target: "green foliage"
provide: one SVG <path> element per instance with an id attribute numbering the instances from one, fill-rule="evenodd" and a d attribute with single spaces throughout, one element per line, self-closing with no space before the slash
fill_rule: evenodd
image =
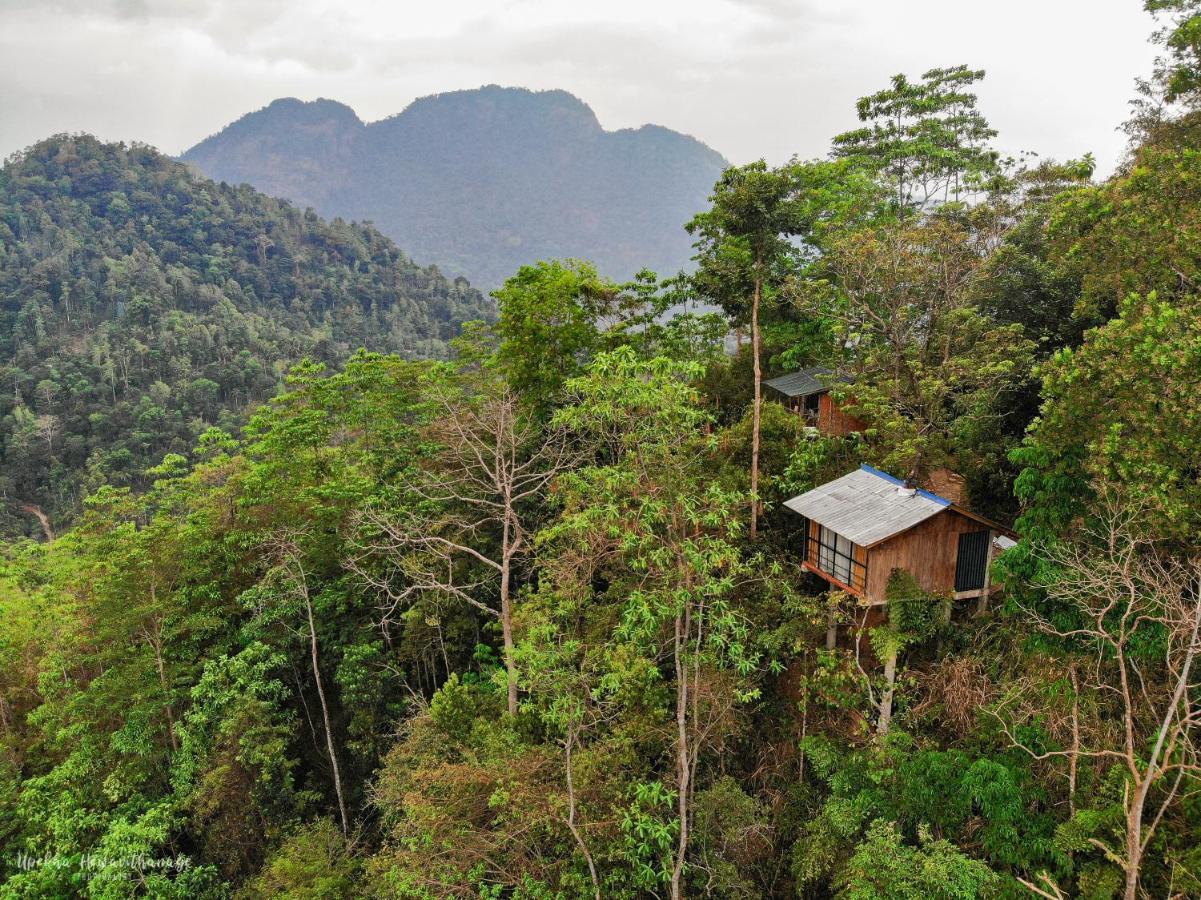
<path id="1" fill-rule="evenodd" d="M 1122 302 L 1132 293 L 1146 295 L 1154 292 L 1167 300 L 1196 293 L 1195 262 L 1201 249 L 1197 232 L 1201 226 L 1201 155 L 1195 135 L 1196 120 L 1186 118 L 1178 127 L 1134 150 L 1129 170 L 1102 184 L 1069 191 L 1050 206 L 1046 229 L 1053 267 L 1063 277 L 1080 283 L 1073 316 L 1085 325 L 1098 324 L 1116 315 Z"/>
<path id="2" fill-rule="evenodd" d="M 1201 491 L 1191 461 L 1201 443 L 1201 407 L 1192 385 L 1201 357 L 1201 305 L 1193 294 L 1173 301 L 1155 295 L 1131 295 L 1122 304 L 1116 318 L 1089 333 L 1080 349 L 1060 351 L 1045 368 L 1043 413 L 1015 458 L 1027 467 L 1018 483 L 1019 496 L 1028 501 L 1031 537 L 1057 536 L 1075 519 L 1087 513 L 1089 499 L 1098 485 L 1110 485 L 1133 501 L 1146 528 L 1158 538 L 1192 543 L 1200 525 Z"/>
<path id="3" fill-rule="evenodd" d="M 65 513 L 85 491 L 75 525 L 55 539 L 0 547 L 0 897 L 639 898 L 649 896 L 900 898 L 1022 896 L 1021 879 L 1096 899 L 1120 894 L 1133 784 L 1150 769 L 1160 704 L 1193 699 L 1170 689 L 1191 629 L 1164 627 L 1189 589 L 1197 551 L 1198 339 L 1191 114 L 1160 122 L 1118 177 L 1090 187 L 1091 160 L 999 170 L 970 89 L 979 72 L 941 69 L 862 101 L 866 130 L 840 139 L 832 161 L 729 169 L 692 229 L 700 254 L 697 277 L 611 283 L 584 261 L 526 265 L 499 290 L 500 322 L 458 321 L 485 308 L 466 286 L 413 266 L 370 228 L 322 221 L 245 190 L 203 182 L 150 151 L 59 137 L 13 159 L 0 175 L 0 311 L 8 355 L 1 492 Z M 918 479 L 946 466 L 969 478 L 973 502 L 1003 509 L 1016 465 L 1023 541 L 1001 558 L 1006 608 L 973 616 L 914 572 L 891 571 L 883 610 L 863 609 L 842 593 L 802 594 L 795 519 L 775 502 L 842 474 L 864 460 Z M 760 410 L 763 496 L 771 502 L 758 541 L 743 527 L 753 354 L 723 352 L 726 321 L 744 322 L 758 287 L 767 366 L 830 364 L 834 397 L 866 426 L 854 437 L 815 436 L 781 404 Z M 1152 785 L 1138 891 L 1197 894 L 1199 811 L 1188 766 L 1193 739 L 1171 741 L 1165 777 Z M 1089 543 L 1086 532 L 1114 503 L 1152 544 L 1114 562 L 1112 540 Z M 1122 672 L 1148 706 L 1131 721 L 1132 763 L 1082 748 L 1123 745 Z M 1051 625 L 1078 625 L 1118 584 L 1123 590 L 1093 618 L 1123 637 L 1040 634 Z M 1190 4 L 1170 4 L 1183 30 L 1175 63 L 1188 66 Z M 718 303 L 726 317 L 667 314 L 697 297 Z M 447 361 L 415 361 L 354 348 L 366 343 Z M 832 649 L 818 649 L 831 612 L 844 628 Z"/>
<path id="4" fill-rule="evenodd" d="M 888 630 L 892 636 L 891 640 L 901 646 L 920 642 L 933 636 L 939 626 L 939 614 L 946 599 L 931 594 L 922 589 L 912 574 L 902 569 L 894 569 L 889 576 L 885 593 L 888 611 Z"/>
<path id="5" fill-rule="evenodd" d="M 971 755 L 961 750 L 941 750 L 916 746 L 911 736 L 894 731 L 881 746 L 845 753 L 825 739 L 806 739 L 806 757 L 830 790 L 818 814 L 809 821 L 793 850 L 792 869 L 800 883 L 811 884 L 849 878 L 852 857 L 862 849 L 861 841 L 873 821 L 886 820 L 912 839 L 926 829 L 960 846 L 971 844 L 971 853 L 997 872 L 1020 872 L 1038 868 L 1061 868 L 1064 858 L 1057 839 L 1053 840 L 1054 818 L 1030 813 L 1038 791 L 1020 760 Z"/>
<path id="6" fill-rule="evenodd" d="M 798 493 L 793 489 L 796 483 L 787 476 L 800 447 L 807 445 L 804 420 L 778 403 L 767 403 L 762 407 L 760 442 L 761 475 L 760 480 L 760 495 L 769 509 L 778 508 L 780 503 Z M 731 463 L 730 483 L 737 486 L 745 480 L 745 461 L 750 455 L 751 433 L 751 418 L 749 412 L 722 433 L 722 447 Z"/>
<path id="7" fill-rule="evenodd" d="M 762 160 L 740 167 L 727 168 L 714 187 L 710 210 L 696 216 L 686 227 L 696 239 L 698 268 L 693 277 L 695 289 L 701 297 L 721 307 L 734 322 L 744 325 L 750 321 L 752 297 L 758 282 L 768 306 L 773 303 L 785 276 L 802 257 L 802 251 L 792 239 L 806 232 L 811 213 L 801 199 L 803 169 L 795 165 L 772 170 Z"/>
<path id="8" fill-rule="evenodd" d="M 998 876 L 983 864 L 966 856 L 946 840 L 934 840 L 928 829 L 919 829 L 919 846 L 905 845 L 895 824 L 878 819 L 870 825 L 866 836 L 849 861 L 844 884 L 838 896 L 851 900 L 972 900 L 989 895 L 999 882 Z"/>
<path id="9" fill-rule="evenodd" d="M 621 829 L 632 869 L 632 879 L 635 886 L 646 891 L 655 891 L 670 881 L 672 868 L 672 850 L 678 836 L 679 820 L 670 818 L 676 797 L 659 782 L 633 784 L 630 802 L 621 820 Z"/>
<path id="10" fill-rule="evenodd" d="M 886 470 L 917 479 L 939 466 L 969 473 L 994 451 L 996 439 L 1015 441 L 1021 427 L 1002 428 L 1009 407 L 1029 382 L 1033 346 L 1018 323 L 1004 324 L 988 316 L 978 305 L 977 290 L 992 277 L 975 246 L 1001 226 L 1009 211 L 982 206 L 966 213 L 951 207 L 913 221 L 890 223 L 846 233 L 833 242 L 823 264 L 838 290 L 810 292 L 801 299 L 812 314 L 830 317 L 840 343 L 849 350 L 837 360 L 850 376 L 850 383 L 835 383 L 830 393 L 850 413 L 865 422 L 869 458 Z"/>
<path id="11" fill-rule="evenodd" d="M 869 125 L 834 137 L 835 155 L 850 160 L 890 187 L 899 217 L 941 202 L 956 201 L 980 189 L 998 169 L 998 153 L 988 145 L 996 133 L 976 107 L 977 96 L 968 89 L 984 77 L 984 71 L 961 66 L 931 69 L 916 83 L 901 73 L 892 77 L 890 87 L 858 100 L 857 109 L 860 120 Z"/>
<path id="12" fill-rule="evenodd" d="M 291 834 L 268 858 L 261 872 L 236 896 L 241 900 L 344 900 L 362 896 L 359 878 L 359 864 L 351 847 L 331 820 L 321 819 Z"/>
<path id="13" fill-rule="evenodd" d="M 1168 14 L 1171 20 L 1155 36 L 1155 41 L 1167 50 L 1168 58 L 1158 62 L 1157 78 L 1164 92 L 1165 99 L 1170 102 L 1185 102 L 1193 106 L 1201 89 L 1201 6 L 1194 0 L 1144 0 L 1144 9 L 1153 14 Z"/>
<path id="14" fill-rule="evenodd" d="M 451 739 L 462 742 L 469 737 L 481 707 L 481 700 L 479 688 L 461 683 L 457 672 L 452 674 L 431 699 L 430 706 L 430 717 L 433 724 Z"/>
<path id="15" fill-rule="evenodd" d="M 0 474 L 0 493 L 42 508 L 55 523 L 67 521 L 85 495 L 103 482 L 146 488 L 143 472 L 168 452 L 186 453 L 209 426 L 235 431 L 246 408 L 276 394 L 289 367 L 305 356 L 338 365 L 359 346 L 413 356 L 442 356 L 462 320 L 487 316 L 491 307 L 475 290 L 414 264 L 370 226 L 331 223 L 250 190 L 212 183 L 147 147 L 103 144 L 91 138 L 59 136 L 40 143 L 11 158 L 0 172 Z M 4 531 L 26 531 L 35 521 L 10 506 L 1 512 Z"/>
<path id="16" fill-rule="evenodd" d="M 524 266 L 495 293 L 501 314 L 495 329 L 501 340 L 498 357 L 512 388 L 531 403 L 544 406 L 555 400 L 568 379 L 578 375 L 601 341 L 600 319 L 613 305 L 617 287 L 601 278 L 589 263 L 553 261 Z"/>
<path id="17" fill-rule="evenodd" d="M 1018 174 L 1018 187 L 1025 195 L 1022 217 L 1006 234 L 986 263 L 988 275 L 979 288 L 981 306 L 993 317 L 1002 322 L 1020 324 L 1028 337 L 1035 341 L 1040 356 L 1047 356 L 1061 347 L 1079 345 L 1086 328 L 1097 323 L 1096 318 L 1085 315 L 1078 308 L 1083 282 L 1092 274 L 1076 262 L 1071 252 L 1060 253 L 1060 242 L 1073 217 L 1067 212 L 1077 195 L 1087 194 L 1094 167 L 1091 156 L 1081 160 L 1058 164 L 1048 161 Z M 1048 227 L 1055 222 L 1055 232 Z"/>
<path id="18" fill-rule="evenodd" d="M 697 794 L 695 822 L 697 849 L 701 867 L 710 873 L 710 888 L 716 896 L 752 898 L 757 896 L 755 877 L 757 870 L 770 856 L 770 819 L 763 803 L 743 790 L 735 778 L 727 776 L 716 780 L 712 786 Z"/>

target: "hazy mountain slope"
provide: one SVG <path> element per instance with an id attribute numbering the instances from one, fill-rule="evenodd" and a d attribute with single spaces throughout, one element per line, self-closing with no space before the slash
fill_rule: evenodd
<path id="1" fill-rule="evenodd" d="M 244 117 L 185 153 L 182 158 L 206 175 L 232 183 L 244 182 L 333 216 L 370 220 L 417 258 L 468 277 L 480 287 L 495 287 L 521 264 L 541 258 L 578 256 L 593 260 L 605 274 L 623 279 L 645 266 L 668 274 L 688 265 L 692 249 L 682 224 L 707 205 L 708 194 L 726 162 L 720 155 L 693 138 L 656 126 L 607 133 L 587 105 L 564 91 L 541 92 L 492 86 L 422 98 L 394 117 L 364 125 L 348 107 L 331 101 L 280 100 Z"/>
<path id="2" fill-rule="evenodd" d="M 186 452 L 212 423 L 234 427 L 244 406 L 269 398 L 281 387 L 283 373 L 305 355 L 338 365 L 359 346 L 414 356 L 441 355 L 463 319 L 490 316 L 491 304 L 470 286 L 414 264 L 387 238 L 369 226 L 332 223 L 248 188 L 215 184 L 148 147 L 101 143 L 93 138 L 59 136 L 33 146 L 0 169 L 0 531 L 31 520 L 16 511 L 21 504 L 37 505 L 58 519 L 76 507 L 82 493 L 103 480 L 132 484 L 167 452 Z"/>

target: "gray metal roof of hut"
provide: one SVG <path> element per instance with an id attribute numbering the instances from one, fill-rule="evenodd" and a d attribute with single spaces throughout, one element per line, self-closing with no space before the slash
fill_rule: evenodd
<path id="1" fill-rule="evenodd" d="M 864 464 L 858 469 L 785 502 L 786 507 L 826 527 L 861 546 L 869 548 L 912 527 L 952 506 L 951 501 L 926 491 L 907 489 L 903 481 Z"/>
<path id="2" fill-rule="evenodd" d="M 829 390 L 828 378 L 831 374 L 831 370 L 823 367 L 812 367 L 764 381 L 764 385 L 773 389 L 790 398 L 807 396 L 817 393 L 823 393 Z"/>

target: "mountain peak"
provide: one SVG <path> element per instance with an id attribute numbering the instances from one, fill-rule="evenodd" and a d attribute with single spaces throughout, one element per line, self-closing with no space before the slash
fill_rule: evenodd
<path id="1" fill-rule="evenodd" d="M 603 130 L 593 110 L 580 99 L 563 90 L 535 90 L 489 84 L 479 88 L 439 93 L 416 99 L 399 113 L 370 126 L 386 129 L 402 128 L 451 128 L 482 135 L 498 131 L 519 132 L 544 132 L 561 136 L 568 134 L 578 137 L 601 135 Z"/>
<path id="2" fill-rule="evenodd" d="M 707 205 L 708 195 L 726 160 L 697 140 L 656 124 L 607 132 L 588 103 L 566 91 L 491 85 L 419 97 L 395 115 L 365 125 L 348 106 L 335 101 L 283 98 L 241 119 L 185 153 L 183 159 L 213 179 L 243 182 L 332 216 L 370 220 L 418 258 L 427 259 L 486 288 L 496 287 L 522 264 L 553 257 L 591 258 L 605 275 L 624 280 L 645 266 L 670 274 L 689 265 L 692 245 L 682 225 Z"/>
<path id="3" fill-rule="evenodd" d="M 226 136 L 251 134 L 267 128 L 308 128 L 330 126 L 352 129 L 363 127 L 363 123 L 352 108 L 338 101 L 322 98 L 307 101 L 293 97 L 277 98 L 260 109 L 245 114 L 216 134 L 210 136 L 185 153 L 185 157 L 198 152 L 215 141 Z"/>
<path id="4" fill-rule="evenodd" d="M 285 116 L 310 121 L 332 118 L 363 124 L 352 107 L 335 100 L 322 98 L 306 101 L 291 96 L 274 100 L 258 112 L 272 116 Z"/>

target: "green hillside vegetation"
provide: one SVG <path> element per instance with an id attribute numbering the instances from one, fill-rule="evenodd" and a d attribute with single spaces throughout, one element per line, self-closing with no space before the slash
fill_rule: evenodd
<path id="1" fill-rule="evenodd" d="M 834 138 L 828 159 L 729 168 L 690 223 L 698 258 L 694 277 L 614 284 L 586 262 L 546 260 L 520 267 L 497 294 L 498 319 L 465 324 L 445 359 L 356 351 L 339 368 L 301 361 L 240 434 L 212 426 L 129 482 L 99 474 L 77 523 L 54 540 L 12 540 L 0 555 L 0 898 L 361 898 L 946 900 L 1201 897 L 1201 389 L 1201 264 L 1193 224 L 1201 213 L 1201 1 L 1151 0 L 1164 55 L 1134 120 L 1131 158 L 1111 179 L 1094 182 L 1090 159 L 1024 166 L 999 158 L 973 90 L 984 74 L 960 65 L 895 80 L 860 103 L 862 129 Z M 923 589 L 914 572 L 890 570 L 880 619 L 800 566 L 798 520 L 780 501 L 863 464 L 918 477 L 945 466 L 966 475 L 972 505 L 1012 523 L 1022 539 L 993 566 L 1005 589 L 984 608 Z M 755 382 L 805 364 L 838 369 L 837 398 L 866 425 L 859 435 L 817 437 Z M 722 313 L 662 319 L 683 298 L 719 304 Z M 752 336 L 733 356 L 724 351 L 730 325 Z M 174 172 L 150 151 L 111 149 Z M 204 186 L 215 197 L 260 202 L 251 194 Z M 831 619 L 844 638 L 826 649 Z"/>
<path id="2" fill-rule="evenodd" d="M 708 191 L 726 164 L 720 155 L 695 139 L 656 125 L 606 132 L 588 105 L 564 91 L 533 91 L 493 85 L 418 99 L 397 115 L 365 125 L 350 108 L 334 101 L 282 99 L 247 115 L 184 153 L 182 159 L 210 177 L 234 184 L 244 183 L 327 215 L 372 222 L 416 258 L 465 276 L 482 289 L 493 290 L 522 263 L 547 258 L 588 258 L 608 277 L 625 280 L 644 268 L 670 274 L 688 266 L 692 248 L 682 225 L 705 202 Z"/>
<path id="3" fill-rule="evenodd" d="M 210 425 L 237 430 L 243 410 L 278 393 L 288 367 L 304 357 L 337 365 L 359 347 L 417 357 L 443 357 L 460 321 L 488 315 L 489 303 L 470 287 L 412 263 L 393 243 L 370 227 L 327 221 L 255 192 L 208 182 L 148 147 L 102 144 L 89 137 L 63 137 L 47 140 L 10 159 L 0 172 L 0 517 L 3 531 L 38 527 L 23 505 L 38 507 L 58 526 L 78 509 L 83 496 L 101 484 L 147 486 L 145 471 L 169 452 L 187 453 Z"/>

